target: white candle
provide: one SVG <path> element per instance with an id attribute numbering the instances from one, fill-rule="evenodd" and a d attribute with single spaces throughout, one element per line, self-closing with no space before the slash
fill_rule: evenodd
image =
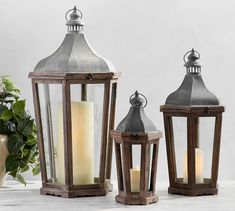
<path id="1" fill-rule="evenodd" d="M 203 151 L 201 149 L 197 148 L 195 150 L 195 167 L 196 181 L 197 185 L 199 183 L 203 183 L 204 181 L 204 175 L 203 177 L 204 171 L 204 164 L 203 159 L 204 161 L 203 155 Z M 184 183 L 188 183 L 188 173 L 187 168 L 188 170 L 187 161 L 187 150 L 184 155 L 184 160 L 183 181 Z"/>
<path id="2" fill-rule="evenodd" d="M 75 185 L 90 184 L 94 183 L 94 104 L 91 102 L 83 101 L 81 102 L 72 102 L 71 105 L 72 134 L 73 161 L 73 184 Z M 64 140 L 63 135 L 62 124 L 59 124 L 59 132 L 57 148 L 57 182 L 63 184 L 65 180 L 64 167 Z M 60 120 L 62 123 L 62 114 Z"/>
<path id="3" fill-rule="evenodd" d="M 134 167 L 136 168 L 131 168 L 130 171 L 130 176 L 131 188 L 131 192 L 140 192 L 140 168 L 138 167 Z"/>

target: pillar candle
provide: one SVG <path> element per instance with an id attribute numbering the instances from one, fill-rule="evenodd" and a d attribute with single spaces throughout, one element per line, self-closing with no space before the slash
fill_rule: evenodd
<path id="1" fill-rule="evenodd" d="M 81 101 L 83 102 L 71 102 L 71 109 L 72 131 L 73 165 L 73 184 L 76 185 L 90 184 L 94 183 L 94 106 L 93 102 Z M 57 152 L 57 182 L 64 184 L 65 179 L 64 168 L 64 142 L 62 120 L 62 114 L 58 129 L 59 131 L 58 137 Z"/>
<path id="2" fill-rule="evenodd" d="M 201 149 L 197 148 L 195 150 L 195 165 L 196 183 L 202 183 L 204 182 L 204 178 L 203 174 L 204 174 L 203 151 Z M 184 183 L 188 183 L 188 173 L 187 168 L 188 170 L 187 161 L 187 152 L 186 150 L 184 156 L 184 160 L 183 177 L 183 181 Z"/>
<path id="3" fill-rule="evenodd" d="M 140 168 L 138 167 L 134 167 L 136 168 L 131 168 L 130 171 L 130 176 L 131 188 L 131 192 L 140 192 Z"/>

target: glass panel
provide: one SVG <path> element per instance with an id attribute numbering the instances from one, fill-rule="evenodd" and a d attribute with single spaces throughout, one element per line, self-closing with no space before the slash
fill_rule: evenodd
<path id="1" fill-rule="evenodd" d="M 204 182 L 202 178 L 201 181 L 206 183 L 210 182 L 211 175 L 212 161 L 213 144 L 214 138 L 215 118 L 216 117 L 200 117 L 199 120 L 199 144 L 198 148 L 200 149 L 201 153 L 201 157 L 199 161 L 200 162 L 202 163 L 197 164 L 202 166 L 203 167 L 198 166 L 199 170 L 201 169 L 202 172 L 197 172 L 200 173 L 199 177 L 204 178 Z"/>
<path id="2" fill-rule="evenodd" d="M 63 140 L 62 133 L 63 129 L 62 112 L 61 107 L 62 103 L 62 88 L 61 84 L 39 84 L 39 93 L 41 114 L 43 131 L 43 136 L 45 152 L 46 163 L 46 167 L 48 182 L 55 183 L 57 182 L 64 185 L 64 161 Z"/>
<path id="3" fill-rule="evenodd" d="M 205 183 L 203 182 L 210 183 L 211 173 L 212 156 L 213 144 L 214 133 L 215 121 L 215 117 L 201 117 L 196 119 L 195 130 L 196 130 L 195 137 L 196 141 L 195 158 L 195 174 L 196 184 Z M 179 182 L 188 183 L 188 177 L 187 154 L 187 118 L 177 117 L 173 117 L 174 134 L 175 146 L 175 151 L 177 171 L 177 181 Z"/>
<path id="4" fill-rule="evenodd" d="M 103 110 L 104 90 L 104 85 L 102 84 L 94 84 L 96 85 L 92 85 L 89 87 L 90 95 L 88 95 L 88 100 L 94 103 L 94 123 L 95 121 L 94 130 L 94 174 L 95 178 L 99 178 L 100 168 L 100 152 L 102 148 L 101 144 L 102 140 L 102 130 L 103 114 Z"/>
<path id="5" fill-rule="evenodd" d="M 186 183 L 187 181 L 187 118 L 185 117 L 172 117 L 173 130 L 173 134 L 175 147 L 175 151 L 176 167 L 176 171 L 177 179 L 175 179 L 179 182 L 183 182 Z"/>
<path id="6" fill-rule="evenodd" d="M 71 108 L 72 130 L 73 156 L 73 177 L 74 185 L 92 184 L 97 181 L 98 183 L 100 159 L 101 141 L 102 122 L 103 104 L 103 94 L 104 92 L 103 85 L 80 85 L 71 85 Z"/>

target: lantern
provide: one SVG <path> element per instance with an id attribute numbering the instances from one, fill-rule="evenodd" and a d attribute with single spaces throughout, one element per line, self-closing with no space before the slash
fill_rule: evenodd
<path id="1" fill-rule="evenodd" d="M 33 72 L 29 73 L 32 83 L 34 104 L 36 120 L 41 169 L 42 183 L 41 194 L 47 194 L 65 197 L 95 196 L 104 195 L 113 188 L 110 181 L 111 170 L 112 144 L 109 132 L 114 126 L 114 120 L 116 97 L 117 81 L 120 74 L 115 72 L 114 69 L 110 63 L 93 52 L 87 42 L 83 32 L 83 28 L 82 15 L 81 11 L 75 7 L 66 13 L 68 31 L 63 42 L 56 52 L 42 60 L 37 64 Z M 70 19 L 67 18 L 70 12 Z"/>
<path id="2" fill-rule="evenodd" d="M 116 201 L 120 203 L 134 205 L 144 205 L 156 202 L 158 198 L 155 194 L 156 176 L 159 140 L 162 135 L 161 131 L 158 131 L 155 126 L 145 113 L 144 108 L 147 104 L 147 99 L 136 91 L 130 98 L 131 107 L 126 117 L 121 121 L 116 130 L 111 131 L 111 135 L 114 139 L 115 143 L 116 161 L 118 185 L 118 194 L 116 197 Z"/>
<path id="3" fill-rule="evenodd" d="M 169 193 L 186 195 L 191 196 L 214 194 L 218 193 L 217 184 L 219 161 L 220 144 L 222 117 L 222 113 L 224 112 L 224 107 L 220 105 L 217 97 L 206 88 L 201 75 L 201 66 L 198 61 L 200 57 L 199 53 L 193 49 L 185 54 L 184 59 L 187 73 L 180 87 L 174 92 L 167 97 L 165 104 L 160 107 L 161 112 L 163 112 L 165 129 L 167 155 L 168 161 L 169 180 L 170 184 L 168 191 Z M 185 59 L 188 54 L 187 61 Z"/>

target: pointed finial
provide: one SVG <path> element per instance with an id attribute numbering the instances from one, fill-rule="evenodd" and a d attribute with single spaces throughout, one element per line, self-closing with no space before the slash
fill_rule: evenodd
<path id="1" fill-rule="evenodd" d="M 135 97 L 138 97 L 139 94 L 137 90 L 135 92 Z"/>
<path id="2" fill-rule="evenodd" d="M 192 48 L 193 49 L 189 51 L 184 55 L 183 59 L 185 63 L 184 66 L 187 67 L 201 67 L 201 66 L 198 61 L 200 58 L 200 54 Z M 187 62 L 186 59 L 186 55 L 187 57 Z"/>
<path id="3" fill-rule="evenodd" d="M 129 99 L 130 104 L 134 107 L 144 107 L 147 105 L 147 101 L 146 97 L 142 94 L 140 94 L 136 89 L 135 93 L 130 96 L 130 101 Z M 144 102 L 146 104 L 143 106 Z"/>

